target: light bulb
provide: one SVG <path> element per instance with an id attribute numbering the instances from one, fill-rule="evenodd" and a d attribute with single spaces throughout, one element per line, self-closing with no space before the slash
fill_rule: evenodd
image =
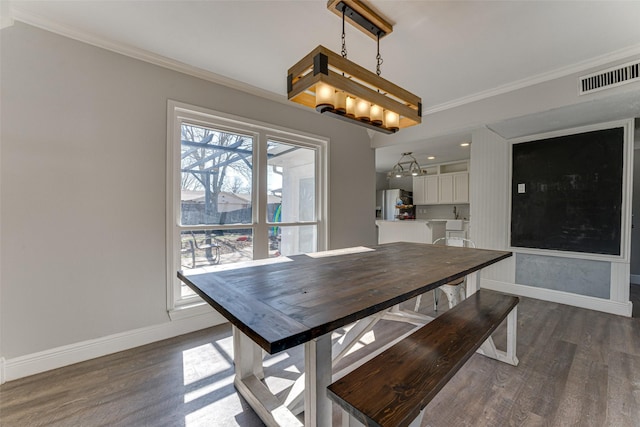
<path id="1" fill-rule="evenodd" d="M 346 116 L 353 117 L 355 117 L 355 109 L 356 99 L 350 96 L 347 96 L 346 101 Z"/>
<path id="2" fill-rule="evenodd" d="M 377 126 L 379 126 L 383 124 L 383 109 L 379 106 L 375 104 L 373 104 L 370 109 L 371 115 L 371 123 Z"/>
<path id="3" fill-rule="evenodd" d="M 321 82 L 316 85 L 316 110 L 321 109 L 328 108 L 333 109 L 335 104 L 335 91 L 333 87 L 325 83 Z"/>
<path id="4" fill-rule="evenodd" d="M 360 120 L 366 121 L 370 121 L 370 110 L 371 104 L 365 100 L 361 99 L 357 99 L 356 104 L 356 108 L 355 117 Z"/>
<path id="5" fill-rule="evenodd" d="M 397 131 L 399 128 L 399 115 L 396 113 L 392 111 L 386 110 L 385 113 L 385 127 L 391 130 Z"/>
<path id="6" fill-rule="evenodd" d="M 342 91 L 338 91 L 335 95 L 335 108 L 336 112 L 343 114 L 345 114 L 347 110 L 347 97 L 346 93 Z"/>

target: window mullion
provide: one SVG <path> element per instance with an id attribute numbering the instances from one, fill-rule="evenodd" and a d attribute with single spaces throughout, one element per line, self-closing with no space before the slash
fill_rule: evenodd
<path id="1" fill-rule="evenodd" d="M 254 214 L 255 233 L 254 234 L 254 259 L 264 259 L 269 257 L 268 248 L 269 250 L 267 215 L 266 216 L 268 199 L 267 194 L 267 136 L 264 132 L 260 132 L 257 136 L 257 146 L 254 151 L 256 158 L 254 165 L 254 191 L 252 197 L 256 207 Z"/>

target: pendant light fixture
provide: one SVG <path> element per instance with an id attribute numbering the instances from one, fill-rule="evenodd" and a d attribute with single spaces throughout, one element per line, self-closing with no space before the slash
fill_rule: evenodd
<path id="1" fill-rule="evenodd" d="M 363 0 L 329 0 L 327 7 L 342 18 L 342 55 L 337 54 L 322 46 L 316 48 L 288 70 L 287 83 L 288 99 L 337 118 L 388 134 L 394 133 L 403 128 L 421 123 L 422 103 L 419 97 L 380 77 L 380 66 L 382 62 L 379 47 L 380 39 L 391 32 L 393 28 L 388 22 L 377 14 Z M 377 41 L 377 67 L 375 74 L 347 59 L 344 25 L 346 20 L 373 38 Z"/>
<path id="2" fill-rule="evenodd" d="M 419 176 L 427 174 L 419 165 L 416 158 L 412 154 L 412 152 L 404 152 L 397 163 L 393 167 L 391 171 L 387 173 L 387 178 L 400 178 L 408 176 Z"/>

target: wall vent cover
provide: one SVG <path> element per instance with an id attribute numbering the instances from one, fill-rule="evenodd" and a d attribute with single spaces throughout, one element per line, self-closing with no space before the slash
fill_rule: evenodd
<path id="1" fill-rule="evenodd" d="M 640 81 L 640 61 L 636 61 L 625 64 L 604 70 L 599 71 L 579 78 L 579 95 L 589 94 L 593 92 L 618 86 L 636 81 Z"/>

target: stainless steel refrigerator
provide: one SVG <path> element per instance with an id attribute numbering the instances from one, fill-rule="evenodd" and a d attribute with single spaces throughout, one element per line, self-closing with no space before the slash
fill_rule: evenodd
<path id="1" fill-rule="evenodd" d="M 390 189 L 388 190 L 378 190 L 376 196 L 376 219 L 391 220 L 395 219 L 398 214 L 398 210 L 396 208 L 398 201 L 402 202 L 399 204 L 412 205 L 412 192 L 400 189 Z"/>

